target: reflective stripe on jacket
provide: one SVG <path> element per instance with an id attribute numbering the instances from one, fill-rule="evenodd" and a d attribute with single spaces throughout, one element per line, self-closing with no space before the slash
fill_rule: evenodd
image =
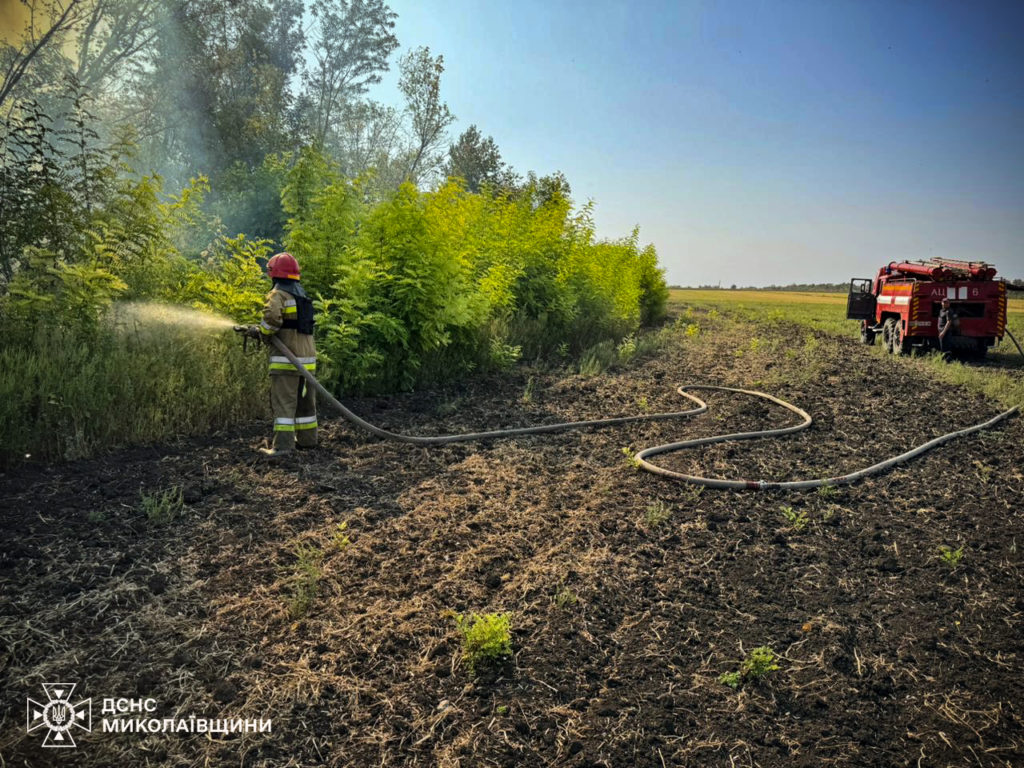
<path id="1" fill-rule="evenodd" d="M 292 295 L 275 287 L 268 295 L 264 309 L 263 318 L 259 326 L 262 333 L 266 336 L 276 335 L 311 373 L 316 371 L 316 353 L 313 335 L 303 334 L 293 328 L 282 328 L 283 320 L 296 318 L 297 302 Z M 269 361 L 269 370 L 271 375 L 289 374 L 294 375 L 298 374 L 297 368 L 272 346 Z"/>

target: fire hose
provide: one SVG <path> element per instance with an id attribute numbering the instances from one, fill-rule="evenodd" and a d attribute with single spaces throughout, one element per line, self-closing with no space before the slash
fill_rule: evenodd
<path id="1" fill-rule="evenodd" d="M 686 390 L 705 390 L 737 393 L 768 400 L 800 416 L 801 423 L 780 428 L 705 437 L 650 447 L 638 451 L 633 458 L 638 467 L 659 475 L 711 488 L 741 490 L 801 490 L 850 484 L 912 459 L 944 443 L 994 426 L 1018 412 L 1017 405 L 984 422 L 943 435 L 903 453 L 860 470 L 839 476 L 797 481 L 770 481 L 728 480 L 689 475 L 664 468 L 647 461 L 648 457 L 711 444 L 785 435 L 804 430 L 812 424 L 812 418 L 807 412 L 785 401 L 762 392 L 719 386 L 690 384 L 677 387 L 677 393 L 697 405 L 691 410 L 542 425 L 453 435 L 427 436 L 404 435 L 385 430 L 364 420 L 341 403 L 310 373 L 278 338 L 271 336 L 270 341 L 320 395 L 336 407 L 348 421 L 378 437 L 399 442 L 428 446 L 615 425 L 635 422 L 664 420 L 693 416 L 708 411 L 707 403 Z"/>
<path id="2" fill-rule="evenodd" d="M 1020 354 L 1024 357 L 1024 350 L 1013 335 L 1007 327 L 1006 333 L 1013 342 L 1017 349 Z"/>

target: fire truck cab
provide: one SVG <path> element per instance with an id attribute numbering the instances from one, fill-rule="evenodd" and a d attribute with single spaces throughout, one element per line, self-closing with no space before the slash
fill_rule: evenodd
<path id="1" fill-rule="evenodd" d="M 948 298 L 955 317 L 947 348 L 960 353 L 982 355 L 1003 337 L 1006 329 L 1007 298 L 1005 280 L 995 280 L 996 268 L 983 262 L 968 262 L 936 259 L 922 262 L 893 262 L 881 268 L 875 278 L 856 278 L 851 280 L 847 306 L 847 318 L 861 321 L 861 341 L 873 345 L 879 335 L 891 354 L 907 354 L 914 348 L 938 348 L 938 318 L 942 300 Z"/>

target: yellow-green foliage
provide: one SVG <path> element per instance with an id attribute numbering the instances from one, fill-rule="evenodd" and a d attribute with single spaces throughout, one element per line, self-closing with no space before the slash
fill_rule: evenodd
<path id="1" fill-rule="evenodd" d="M 939 554 L 940 558 L 951 570 L 955 570 L 959 565 L 964 555 L 964 546 L 962 545 L 955 549 L 947 545 L 941 545 L 939 548 Z"/>
<path id="2" fill-rule="evenodd" d="M 164 195 L 159 178 L 119 174 L 123 155 L 99 152 L 86 158 L 98 169 L 57 195 L 40 177 L 66 178 L 69 160 L 58 145 L 54 154 L 43 159 L 40 173 L 16 163 L 0 168 L 5 183 L 14 184 L 34 206 L 20 218 L 4 218 L 0 247 L 0 419 L 4 426 L 0 465 L 30 456 L 34 459 L 79 458 L 109 446 L 207 431 L 262 414 L 266 409 L 264 367 L 253 358 L 245 359 L 230 333 L 162 324 L 149 328 L 118 326 L 109 310 L 115 299 L 156 300 L 217 310 L 240 322 L 254 322 L 268 286 L 255 259 L 267 253 L 266 244 L 217 235 L 217 225 L 200 210 L 207 181 L 198 177 L 177 196 Z"/>
<path id="3" fill-rule="evenodd" d="M 231 239 L 220 235 L 200 254 L 189 254 L 181 249 L 200 230 L 206 234 L 207 224 L 198 209 L 206 182 L 199 178 L 178 196 L 164 199 L 158 179 L 146 177 L 138 181 L 119 185 L 105 204 L 92 207 L 81 238 L 59 250 L 29 246 L 22 248 L 21 265 L 0 297 L 0 317 L 13 331 L 6 340 L 16 344 L 37 325 L 93 333 L 103 314 L 115 299 L 154 299 L 191 304 L 220 311 L 240 321 L 252 320 L 268 287 L 256 260 L 268 254 L 265 242 L 248 242 L 243 234 Z"/>
<path id="4" fill-rule="evenodd" d="M 158 180 L 147 178 L 118 186 L 106 201 L 94 201 L 82 238 L 65 243 L 60 252 L 25 246 L 18 270 L 0 298 L 0 318 L 6 331 L 0 344 L 0 418 L 6 427 L 0 462 L 6 464 L 30 454 L 35 459 L 78 458 L 108 446 L 209 431 L 265 412 L 265 370 L 253 358 L 245 359 L 230 333 L 161 326 L 152 334 L 116 327 L 108 311 L 115 299 L 159 299 L 220 310 L 238 321 L 253 321 L 267 287 L 255 258 L 266 253 L 265 244 L 247 242 L 244 237 L 222 238 L 200 259 L 190 258 L 173 243 L 187 239 L 189 227 L 197 225 L 201 181 L 175 198 L 162 199 Z"/>
<path id="5" fill-rule="evenodd" d="M 241 321 L 249 321 L 259 316 L 266 294 L 270 287 L 258 260 L 267 258 L 270 254 L 269 244 L 265 241 L 248 241 L 243 234 L 233 238 L 221 237 L 207 250 L 203 252 L 201 260 L 186 262 L 186 275 L 183 286 L 176 292 L 175 299 L 199 308 L 210 308 L 228 317 Z"/>
<path id="6" fill-rule="evenodd" d="M 366 211 L 364 201 L 364 180 L 343 180 L 327 159 L 312 149 L 304 148 L 289 173 L 282 194 L 282 206 L 289 217 L 285 242 L 286 249 L 298 258 L 302 267 L 303 285 L 310 295 L 332 296 L 336 282 L 345 274 L 344 269 L 358 226 Z"/>
<path id="7" fill-rule="evenodd" d="M 512 655 L 509 625 L 510 619 L 508 614 L 491 613 L 482 615 L 472 614 L 467 617 L 460 615 L 455 616 L 457 626 L 462 636 L 464 656 L 473 672 L 479 671 L 483 666 L 497 664 L 508 658 Z"/>
<path id="8" fill-rule="evenodd" d="M 720 682 L 733 688 L 739 688 L 744 681 L 757 681 L 780 668 L 776 660 L 777 658 L 773 650 L 767 646 L 761 646 L 751 650 L 743 660 L 738 671 L 724 673 L 718 678 Z"/>
<path id="9" fill-rule="evenodd" d="M 175 196 L 164 194 L 160 178 L 129 174 L 130 139 L 112 149 L 60 149 L 40 159 L 30 149 L 46 139 L 46 122 L 21 119 L 0 141 L 16 160 L 0 167 L 0 188 L 19 191 L 0 212 L 0 366 L 0 416 L 7 427 L 1 459 L 6 463 L 23 454 L 44 458 L 85 456 L 99 448 L 209 429 L 265 411 L 265 371 L 257 358 L 243 359 L 229 333 L 196 332 L 131 335 L 111 327 L 109 308 L 118 300 L 184 305 L 218 313 L 240 324 L 256 322 L 270 284 L 260 268 L 274 246 L 268 241 L 227 232 L 203 202 L 210 185 L 199 176 Z M 611 344 L 619 361 L 641 352 L 630 333 L 664 315 L 667 290 L 652 247 L 640 248 L 636 231 L 623 241 L 596 242 L 589 206 L 575 213 L 560 184 L 535 180 L 511 193 L 471 193 L 454 180 L 429 193 L 405 183 L 388 199 L 371 206 L 364 191 L 367 179 L 342 179 L 334 164 L 313 148 L 266 159 L 260 172 L 282 193 L 279 214 L 287 215 L 285 246 L 301 261 L 305 288 L 318 303 L 317 338 L 323 376 L 340 392 L 392 390 L 455 377 L 473 370 L 503 368 L 523 357 L 575 355 L 602 342 Z M 229 195 L 215 209 L 238 217 Z"/>
<path id="10" fill-rule="evenodd" d="M 589 207 L 574 215 L 569 200 L 556 191 L 542 194 L 530 186 L 518 195 L 470 192 L 454 179 L 434 192 L 422 192 L 406 183 L 388 200 L 368 210 L 361 202 L 360 183 L 342 181 L 308 155 L 285 190 L 291 217 L 286 245 L 313 276 L 306 288 L 319 296 L 321 349 L 331 383 L 341 391 L 377 391 L 412 386 L 419 381 L 449 378 L 469 370 L 504 367 L 522 355 L 530 358 L 562 351 L 578 353 L 604 339 L 616 340 L 663 316 L 668 293 L 652 247 L 639 248 L 637 232 L 619 242 L 595 242 Z M 316 179 L 324 185 L 314 193 Z"/>
<path id="11" fill-rule="evenodd" d="M 320 590 L 320 582 L 323 576 L 322 565 L 325 553 L 313 544 L 306 542 L 301 542 L 295 546 L 293 552 L 296 558 L 290 578 L 291 586 L 291 592 L 287 604 L 289 614 L 292 619 L 300 619 L 307 615 Z"/>
<path id="12" fill-rule="evenodd" d="M 75 327 L 89 334 L 97 328 L 101 314 L 113 300 L 127 290 L 127 285 L 114 273 L 93 261 L 70 262 L 51 250 L 29 246 L 23 250 L 22 268 L 11 281 L 6 294 L 0 298 L 0 317 L 5 331 L 4 344 L 13 345 L 25 342 L 37 324 L 44 323 L 51 327 Z"/>

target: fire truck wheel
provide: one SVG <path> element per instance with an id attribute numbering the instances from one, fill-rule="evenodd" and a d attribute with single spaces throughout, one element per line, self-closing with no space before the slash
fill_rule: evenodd
<path id="1" fill-rule="evenodd" d="M 904 336 L 902 325 L 899 320 L 893 320 L 893 327 L 890 338 L 891 342 L 890 350 L 893 355 L 904 355 L 910 353 L 910 343 Z"/>
<path id="2" fill-rule="evenodd" d="M 875 343 L 876 335 L 873 331 L 869 330 L 865 327 L 862 327 L 860 334 L 861 342 L 866 345 L 874 345 Z"/>
<path id="3" fill-rule="evenodd" d="M 893 352 L 892 338 L 896 324 L 895 319 L 889 318 L 884 321 L 882 334 L 883 338 L 883 343 L 889 353 Z"/>

